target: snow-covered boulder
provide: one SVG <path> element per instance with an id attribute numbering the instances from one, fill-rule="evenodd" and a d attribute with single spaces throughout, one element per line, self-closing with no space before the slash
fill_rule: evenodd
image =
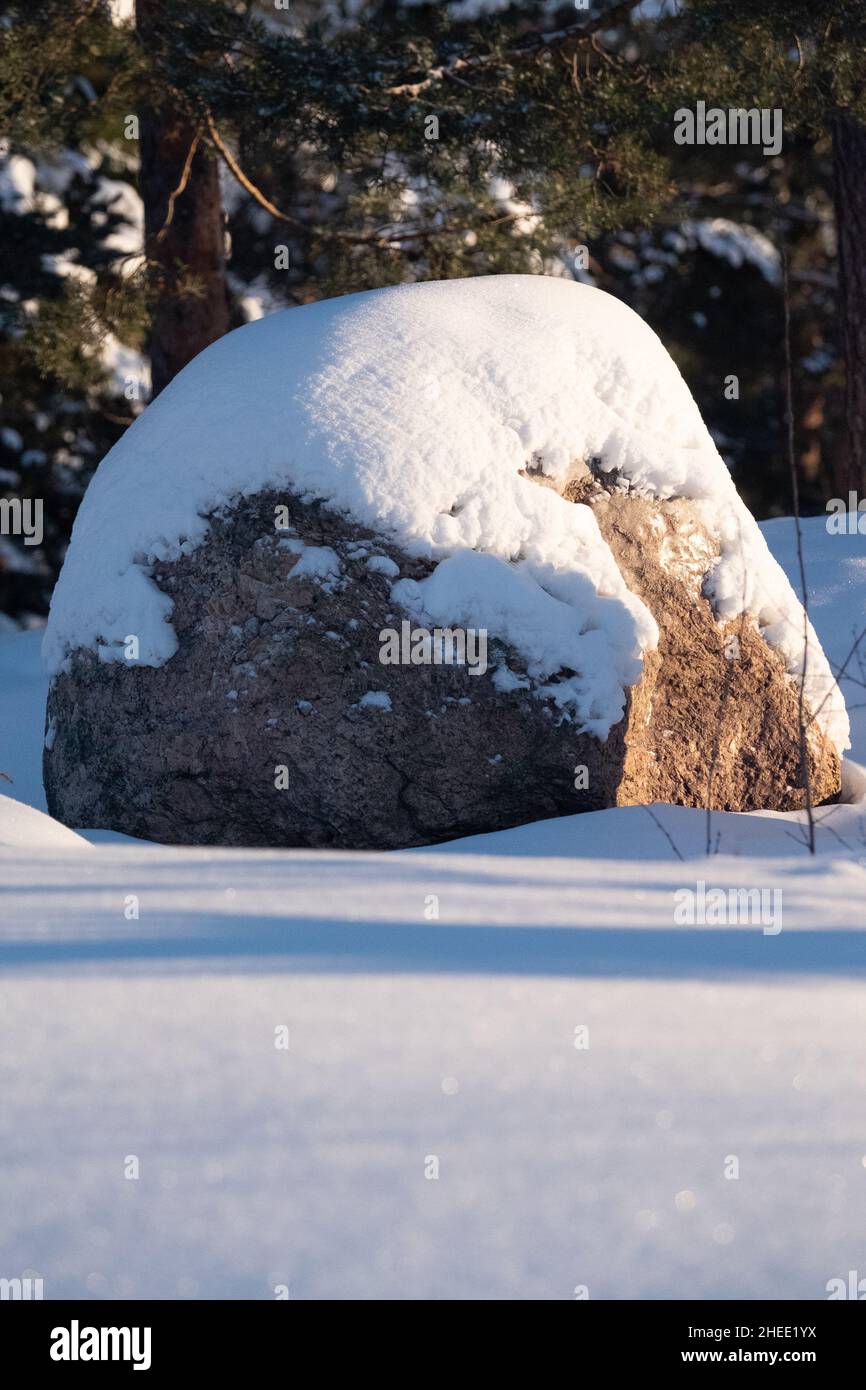
<path id="1" fill-rule="evenodd" d="M 67 822 L 175 842 L 384 846 L 419 844 L 587 808 L 659 800 L 731 809 L 790 809 L 803 804 L 798 727 L 799 674 L 806 654 L 805 700 L 812 793 L 818 801 L 837 795 L 848 726 L 842 697 L 799 603 L 732 483 L 676 367 L 653 332 L 626 306 L 599 291 L 561 280 L 510 276 L 391 288 L 276 314 L 226 336 L 191 363 L 132 427 L 102 464 L 85 497 L 53 602 L 43 651 L 51 677 L 44 775 L 51 813 Z"/>

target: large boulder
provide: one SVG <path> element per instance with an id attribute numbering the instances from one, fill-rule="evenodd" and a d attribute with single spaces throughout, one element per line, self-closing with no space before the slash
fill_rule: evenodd
<path id="1" fill-rule="evenodd" d="M 733 810 L 800 808 L 806 796 L 801 754 L 798 674 L 807 648 L 805 741 L 812 798 L 835 798 L 847 726 L 843 705 L 813 632 L 718 459 L 673 364 L 644 324 L 600 292 L 527 276 L 376 293 L 286 314 L 234 334 L 202 355 L 145 414 L 101 467 L 84 503 L 49 624 L 46 655 L 51 673 L 44 768 L 49 810 L 68 825 L 109 828 L 164 842 L 364 848 L 420 845 L 581 810 L 660 801 Z M 558 347 L 573 354 L 543 381 L 532 379 L 532 356 Z M 434 358 L 434 389 L 414 353 L 418 345 Z M 240 424 L 218 404 L 228 392 L 239 402 Z M 452 646 L 469 632 L 465 663 Z M 477 416 L 467 422 L 467 377 Z M 589 357 L 574 379 L 577 347 Z M 425 638 L 446 627 L 456 638 Z"/>

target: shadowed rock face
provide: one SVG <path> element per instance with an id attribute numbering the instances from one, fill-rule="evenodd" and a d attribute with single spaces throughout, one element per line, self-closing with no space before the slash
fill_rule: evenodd
<path id="1" fill-rule="evenodd" d="M 498 691 L 490 675 L 502 659 L 517 674 L 523 669 L 519 655 L 489 638 L 487 674 L 473 675 L 464 665 L 382 665 L 380 632 L 406 619 L 389 601 L 394 576 L 366 563 L 373 554 L 391 559 L 404 577 L 421 579 L 433 568 L 325 509 L 268 492 L 243 501 L 230 514 L 214 517 L 206 541 L 189 556 L 154 567 L 153 579 L 175 601 L 172 619 L 180 650 L 163 668 L 100 661 L 82 650 L 50 688 L 44 772 L 50 813 L 71 826 L 107 828 L 166 843 L 384 848 L 421 845 L 588 809 L 660 801 L 729 810 L 796 809 L 804 804 L 799 752 L 797 688 L 749 618 L 718 625 L 700 587 L 717 554 L 688 501 L 654 502 L 583 482 L 568 485 L 567 499 L 589 501 L 628 585 L 652 609 L 662 633 L 658 650 L 645 658 L 643 678 L 627 695 L 625 713 L 605 743 L 577 731 L 550 702 L 521 689 Z M 838 795 L 840 759 L 813 724 L 808 736 L 813 798 L 818 802 Z M 342 573 L 314 575 L 298 561 L 296 541 L 335 552 Z M 289 505 L 292 533 L 274 530 L 275 508 Z"/>

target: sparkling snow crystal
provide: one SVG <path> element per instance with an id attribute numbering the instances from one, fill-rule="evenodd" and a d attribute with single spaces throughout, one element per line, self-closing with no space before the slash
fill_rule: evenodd
<path id="1" fill-rule="evenodd" d="M 603 738 L 624 711 L 624 688 L 638 679 L 642 654 L 658 640 L 654 617 L 625 584 L 591 511 L 520 475 L 528 462 L 559 483 L 592 458 L 648 496 L 697 498 L 722 555 L 706 591 L 720 618 L 750 611 L 793 675 L 803 666 L 802 608 L 737 492 L 677 368 L 652 330 L 621 302 L 589 286 L 537 276 L 503 276 L 387 288 L 276 313 L 225 336 L 194 360 L 131 427 L 103 462 L 84 499 L 52 606 L 43 652 L 48 670 L 56 673 L 79 646 L 121 659 L 127 634 L 139 636 L 141 662 L 159 666 L 176 652 L 171 600 L 148 577 L 154 559 L 173 559 L 205 538 L 208 512 L 268 487 L 322 501 L 414 554 L 440 562 L 427 580 L 394 584 L 394 602 L 422 621 L 486 629 L 519 650 L 537 687 L 563 671 L 567 676 L 547 687 L 567 716 Z M 825 730 L 840 749 L 847 747 L 848 724 L 841 696 L 812 633 L 806 693 Z"/>

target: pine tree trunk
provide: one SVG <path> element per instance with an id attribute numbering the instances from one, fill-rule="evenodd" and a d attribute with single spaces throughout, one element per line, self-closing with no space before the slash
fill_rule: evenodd
<path id="1" fill-rule="evenodd" d="M 196 149 L 185 188 L 175 199 L 170 224 L 166 226 L 172 192 L 178 188 L 196 131 L 183 114 L 169 105 L 140 112 L 140 163 L 139 186 L 144 205 L 145 248 L 151 267 L 151 291 L 154 303 L 149 338 L 153 396 L 157 395 L 187 362 L 228 329 L 228 306 L 225 273 L 224 230 L 217 165 L 201 144 Z M 136 0 L 136 20 L 139 39 L 147 47 L 153 42 L 153 27 L 159 20 L 160 0 Z"/>
<path id="2" fill-rule="evenodd" d="M 838 303 L 845 376 L 846 435 L 834 473 L 839 496 L 847 499 L 848 490 L 855 490 L 862 497 L 866 496 L 866 125 L 844 115 L 836 118 L 833 124 L 833 162 L 838 248 L 839 288 Z"/>

